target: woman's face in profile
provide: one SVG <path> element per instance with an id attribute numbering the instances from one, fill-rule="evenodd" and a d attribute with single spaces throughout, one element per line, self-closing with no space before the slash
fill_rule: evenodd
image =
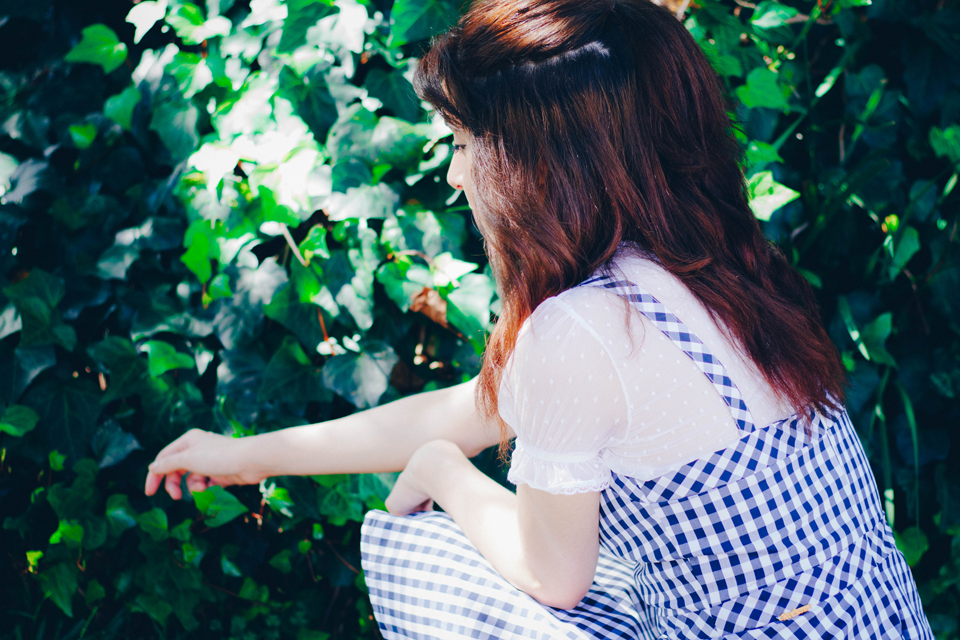
<path id="1" fill-rule="evenodd" d="M 469 137 L 465 132 L 453 128 L 453 142 L 454 152 L 448 170 L 447 179 L 452 188 L 463 190 L 467 198 L 468 203 L 473 210 L 474 206 L 474 192 L 472 180 L 472 170 L 473 152 Z"/>

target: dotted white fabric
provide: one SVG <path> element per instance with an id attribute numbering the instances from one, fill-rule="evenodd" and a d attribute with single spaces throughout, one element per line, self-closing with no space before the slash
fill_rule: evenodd
<path id="1" fill-rule="evenodd" d="M 742 436 L 724 399 L 693 360 L 641 313 L 611 291 L 595 287 L 575 287 L 543 302 L 521 328 L 515 351 L 501 382 L 498 411 L 517 436 L 508 480 L 560 495 L 603 490 L 611 483 L 611 472 L 643 481 L 657 477 L 730 446 Z M 614 274 L 638 284 L 670 309 L 723 362 L 759 426 L 769 424 L 791 415 L 791 409 L 781 402 L 754 365 L 723 332 L 685 286 L 653 260 L 625 247 L 614 257 Z"/>

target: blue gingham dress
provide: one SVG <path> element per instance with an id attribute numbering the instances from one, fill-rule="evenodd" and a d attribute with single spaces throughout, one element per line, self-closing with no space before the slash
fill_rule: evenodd
<path id="1" fill-rule="evenodd" d="M 480 554 L 448 515 L 434 511 L 400 517 L 372 510 L 364 521 L 361 543 L 362 563 L 374 612 L 384 638 L 459 639 L 730 638 L 933 638 L 909 569 L 884 518 L 872 472 L 846 411 L 831 415 L 813 414 L 808 428 L 795 416 L 757 429 L 736 385 L 699 339 L 650 294 L 631 282 L 601 275 L 580 285 L 608 288 L 628 300 L 696 363 L 728 404 L 742 436 L 736 444 L 658 478 L 643 482 L 614 474 L 612 484 L 601 493 L 600 554 L 594 586 L 575 609 L 561 610 L 544 606 L 506 582 Z"/>

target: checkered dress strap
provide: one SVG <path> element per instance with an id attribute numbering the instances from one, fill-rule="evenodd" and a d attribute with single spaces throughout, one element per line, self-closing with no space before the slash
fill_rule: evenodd
<path id="1" fill-rule="evenodd" d="M 578 286 L 590 286 L 610 290 L 630 302 L 632 306 L 646 317 L 694 361 L 705 375 L 713 384 L 730 409 L 733 417 L 741 431 L 747 433 L 755 432 L 756 428 L 751 412 L 744 402 L 742 395 L 722 364 L 709 350 L 703 342 L 687 328 L 685 324 L 665 307 L 659 300 L 636 284 L 626 279 L 619 280 L 607 275 L 599 275 L 585 281 Z"/>

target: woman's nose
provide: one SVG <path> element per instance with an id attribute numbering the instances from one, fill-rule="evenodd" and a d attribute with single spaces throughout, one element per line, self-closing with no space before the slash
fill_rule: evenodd
<path id="1" fill-rule="evenodd" d="M 455 189 L 462 190 L 463 188 L 463 171 L 462 164 L 455 154 L 448 167 L 447 180 L 451 187 Z"/>

